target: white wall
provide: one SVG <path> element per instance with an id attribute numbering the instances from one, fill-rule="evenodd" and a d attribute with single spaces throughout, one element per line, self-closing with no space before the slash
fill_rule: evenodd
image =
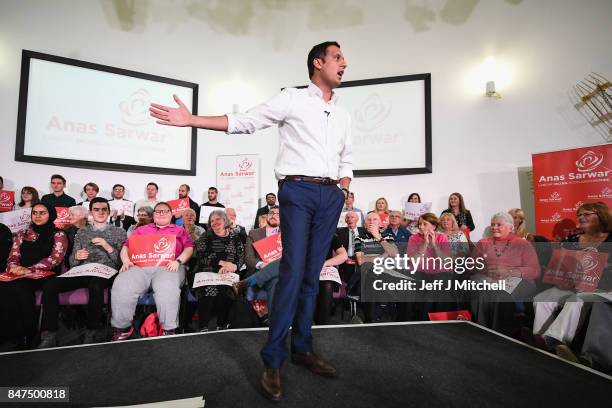
<path id="1" fill-rule="evenodd" d="M 305 56 L 312 45 L 332 38 L 341 44 L 349 66 L 344 80 L 351 80 L 428 72 L 432 73 L 433 174 L 355 179 L 352 186 L 360 208 L 371 209 L 376 198 L 384 195 L 395 209 L 415 190 L 438 211 L 444 208 L 449 192 L 461 191 L 476 220 L 478 237 L 492 213 L 520 205 L 517 168 L 530 165 L 531 153 L 600 144 L 604 141 L 573 108 L 568 93 L 573 85 L 593 70 L 612 79 L 612 55 L 610 51 L 612 2 L 608 0 L 571 1 L 567 0 L 455 0 L 409 1 L 328 0 L 136 1 L 131 2 L 93 1 L 45 1 L 5 0 L 0 3 L 0 125 L 1 132 L 0 173 L 9 189 L 31 184 L 46 194 L 49 176 L 57 171 L 67 177 L 70 195 L 76 196 L 85 182 L 97 181 L 106 196 L 115 181 L 127 185 L 131 200 L 143 197 L 145 183 L 153 179 L 161 185 L 160 198 L 174 198 L 177 186 L 184 181 L 192 186 L 195 200 L 202 202 L 208 186 L 214 184 L 215 157 L 219 154 L 260 153 L 262 160 L 262 193 L 276 190 L 272 171 L 276 149 L 276 130 L 268 130 L 252 136 L 228 136 L 199 130 L 197 177 L 161 176 L 77 169 L 13 162 L 22 48 L 200 83 L 200 113 L 218 114 L 230 111 L 235 103 L 243 110 L 274 95 L 282 86 L 305 84 L 307 77 Z M 508 74 L 497 83 L 503 98 L 495 101 L 484 97 L 484 78 L 477 75 L 480 64 L 491 54 Z"/>

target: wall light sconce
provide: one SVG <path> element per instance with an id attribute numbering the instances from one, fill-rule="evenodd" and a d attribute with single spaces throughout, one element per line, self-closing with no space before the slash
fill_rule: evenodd
<path id="1" fill-rule="evenodd" d="M 495 81 L 490 81 L 486 82 L 486 91 L 485 95 L 488 97 L 493 98 L 497 98 L 497 99 L 501 98 L 501 95 L 497 92 L 496 91 L 495 85 Z"/>

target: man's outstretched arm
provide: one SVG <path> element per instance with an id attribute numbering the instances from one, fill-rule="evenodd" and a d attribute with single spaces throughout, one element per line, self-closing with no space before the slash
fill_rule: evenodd
<path id="1" fill-rule="evenodd" d="M 202 116 L 192 115 L 182 101 L 175 95 L 172 96 L 178 105 L 178 109 L 154 103 L 151 103 L 149 110 L 151 116 L 157 119 L 157 123 L 163 125 L 184 127 L 186 126 L 219 131 L 227 131 L 228 127 L 228 121 L 227 116 Z"/>

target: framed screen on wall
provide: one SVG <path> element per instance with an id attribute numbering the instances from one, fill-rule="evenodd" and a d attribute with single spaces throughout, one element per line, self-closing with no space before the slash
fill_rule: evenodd
<path id="1" fill-rule="evenodd" d="M 431 98 L 431 74 L 422 74 L 351 81 L 344 82 L 336 91 L 339 97 L 338 103 L 348 109 L 352 122 L 353 154 L 354 172 L 355 176 L 376 176 L 432 173 Z"/>
<path id="2" fill-rule="evenodd" d="M 24 50 L 22 54 L 21 77 L 15 154 L 15 161 L 108 170 L 181 175 L 195 175 L 197 146 L 195 129 L 188 127 L 174 127 L 158 125 L 148 112 L 149 103 L 154 102 L 175 106 L 172 94 L 177 94 L 193 113 L 197 115 L 198 84 L 82 61 Z"/>

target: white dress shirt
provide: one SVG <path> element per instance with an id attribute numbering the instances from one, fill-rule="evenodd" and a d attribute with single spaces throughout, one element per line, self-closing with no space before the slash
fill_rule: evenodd
<path id="1" fill-rule="evenodd" d="M 337 105 L 337 95 L 333 94 L 330 102 L 325 102 L 322 97 L 322 91 L 312 83 L 306 89 L 287 88 L 267 102 L 255 107 L 244 113 L 228 114 L 228 133 L 233 134 L 251 133 L 278 124 L 279 130 L 279 150 L 275 166 L 276 179 L 282 179 L 288 175 L 301 175 L 315 177 L 328 177 L 336 180 L 345 177 L 352 178 L 352 145 L 350 116 L 347 110 Z"/>

